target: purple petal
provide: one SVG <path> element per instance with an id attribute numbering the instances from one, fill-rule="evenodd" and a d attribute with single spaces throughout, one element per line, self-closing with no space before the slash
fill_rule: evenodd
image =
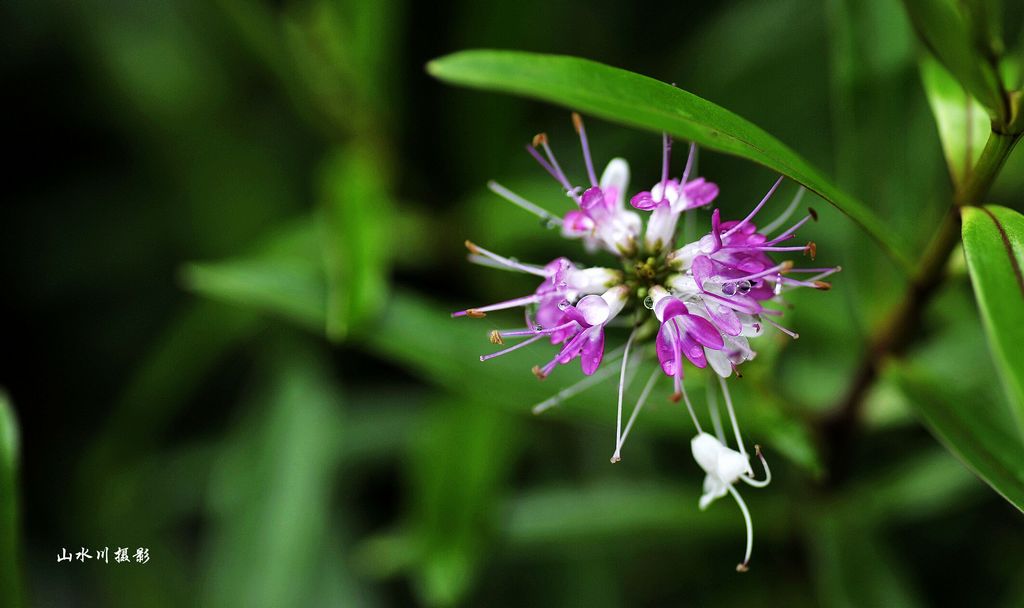
<path id="1" fill-rule="evenodd" d="M 686 204 L 685 209 L 692 209 L 706 205 L 713 201 L 719 193 L 719 189 L 717 185 L 711 182 L 707 182 L 704 178 L 698 178 L 687 183 L 683 189 L 683 194 L 686 200 Z"/>
<path id="2" fill-rule="evenodd" d="M 669 324 L 663 324 L 660 329 L 656 339 L 656 350 L 659 361 L 663 370 L 666 375 L 671 376 L 675 374 L 675 358 L 673 346 L 674 334 L 674 330 Z"/>
<path id="3" fill-rule="evenodd" d="M 734 310 L 717 303 L 706 304 L 705 303 L 705 310 L 720 330 L 728 335 L 734 336 L 739 335 L 742 330 L 742 323 L 736 314 Z"/>
<path id="4" fill-rule="evenodd" d="M 681 348 L 684 355 L 696 368 L 703 368 L 707 366 L 707 360 L 702 347 L 688 335 L 684 335 L 681 342 Z"/>
<path id="5" fill-rule="evenodd" d="M 595 224 L 593 220 L 584 211 L 574 210 L 566 213 L 563 220 L 563 233 L 570 235 L 577 235 L 588 234 L 593 231 Z"/>
<path id="6" fill-rule="evenodd" d="M 656 201 L 650 191 L 643 191 L 633 196 L 630 200 L 630 204 L 635 208 L 641 210 L 652 210 L 658 207 L 661 201 Z"/>
<path id="7" fill-rule="evenodd" d="M 662 308 L 662 316 L 661 318 L 663 323 L 678 315 L 683 315 L 688 314 L 688 310 L 685 304 L 675 297 L 666 298 L 666 302 Z"/>
<path id="8" fill-rule="evenodd" d="M 603 327 L 597 327 L 585 332 L 590 334 L 583 343 L 581 354 L 581 365 L 583 373 L 588 376 L 593 374 L 599 367 L 603 357 L 604 344 L 605 340 Z"/>
<path id="9" fill-rule="evenodd" d="M 590 210 L 596 207 L 603 207 L 605 203 L 605 196 L 601 188 L 595 186 L 587 189 L 581 197 L 580 206 L 583 210 Z"/>
<path id="10" fill-rule="evenodd" d="M 712 275 L 714 266 L 711 259 L 703 255 L 695 257 L 691 265 L 691 270 L 694 278 L 698 286 L 702 289 L 705 281 Z"/>
<path id="11" fill-rule="evenodd" d="M 678 316 L 677 322 L 681 322 L 685 330 L 687 335 L 701 345 L 717 350 L 724 348 L 724 342 L 721 334 L 713 324 L 707 320 L 696 315 L 688 314 Z"/>

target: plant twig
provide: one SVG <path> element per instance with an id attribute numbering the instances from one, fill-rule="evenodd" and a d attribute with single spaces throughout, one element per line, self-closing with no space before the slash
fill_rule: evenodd
<path id="1" fill-rule="evenodd" d="M 820 430 L 826 452 L 826 460 L 830 483 L 835 484 L 848 475 L 851 459 L 847 457 L 855 437 L 860 416 L 867 395 L 874 384 L 886 359 L 903 355 L 917 335 L 921 318 L 927 306 L 944 280 L 946 263 L 959 241 L 960 229 L 960 207 L 981 204 L 1020 135 L 992 131 L 976 166 L 967 179 L 955 193 L 951 204 L 909 282 L 905 294 L 869 339 L 850 386 L 829 416 L 823 419 Z"/>

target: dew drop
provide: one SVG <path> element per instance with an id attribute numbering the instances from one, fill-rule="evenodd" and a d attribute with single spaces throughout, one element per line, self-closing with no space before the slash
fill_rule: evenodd
<path id="1" fill-rule="evenodd" d="M 729 296 L 734 296 L 737 292 L 737 285 L 731 282 L 727 282 L 722 285 L 722 291 L 724 295 Z"/>
<path id="2" fill-rule="evenodd" d="M 654 304 L 654 300 L 652 296 L 648 296 L 643 300 L 643 304 L 645 308 L 649 309 L 653 309 Z"/>
<path id="3" fill-rule="evenodd" d="M 738 291 L 741 295 L 745 295 L 749 293 L 752 287 L 750 281 L 744 280 L 739 282 L 738 287 Z"/>
<path id="4" fill-rule="evenodd" d="M 566 299 L 564 299 L 559 302 L 558 301 L 557 307 L 561 310 L 565 310 L 570 306 L 570 302 Z"/>

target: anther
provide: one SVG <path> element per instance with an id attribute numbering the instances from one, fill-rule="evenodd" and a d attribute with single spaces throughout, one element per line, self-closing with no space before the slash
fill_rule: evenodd
<path id="1" fill-rule="evenodd" d="M 546 133 L 537 133 L 534 137 L 531 144 L 535 147 L 541 146 L 547 143 L 547 137 Z"/>
<path id="2" fill-rule="evenodd" d="M 817 222 L 818 220 L 818 214 L 814 208 L 809 207 L 808 212 L 811 217 L 813 221 Z"/>
<path id="3" fill-rule="evenodd" d="M 479 247 L 469 240 L 465 240 L 464 245 L 472 254 L 479 254 Z"/>
<path id="4" fill-rule="evenodd" d="M 475 309 L 467 309 L 466 312 L 466 316 L 473 318 L 482 318 L 486 317 L 486 313 Z"/>
<path id="5" fill-rule="evenodd" d="M 818 280 L 819 281 L 814 281 L 814 287 L 817 289 L 827 291 L 831 289 L 831 284 L 827 282 Z"/>
<path id="6" fill-rule="evenodd" d="M 809 255 L 812 260 L 814 260 L 816 256 L 816 243 L 812 241 L 809 241 L 805 249 L 805 254 Z"/>
<path id="7" fill-rule="evenodd" d="M 680 392 L 676 392 L 671 395 L 670 395 L 669 399 L 674 403 L 678 403 L 681 399 L 682 397 L 682 393 Z"/>
<path id="8" fill-rule="evenodd" d="M 542 370 L 539 366 L 535 365 L 531 370 L 534 375 L 540 380 L 544 380 L 547 376 Z"/>
<path id="9" fill-rule="evenodd" d="M 500 334 L 500 330 L 495 329 L 490 332 L 489 337 L 490 343 L 498 345 L 505 344 Z"/>
<path id="10" fill-rule="evenodd" d="M 794 262 L 791 260 L 786 260 L 781 263 L 778 271 L 781 275 L 788 272 L 791 271 L 794 266 Z"/>
<path id="11" fill-rule="evenodd" d="M 748 572 L 749 568 L 748 564 L 746 562 L 738 564 L 737 563 L 736 570 L 739 573 L 743 573 Z"/>
<path id="12" fill-rule="evenodd" d="M 582 118 L 578 112 L 572 112 L 571 117 L 572 115 L 572 120 L 575 131 L 578 133 L 583 129 L 583 122 Z"/>

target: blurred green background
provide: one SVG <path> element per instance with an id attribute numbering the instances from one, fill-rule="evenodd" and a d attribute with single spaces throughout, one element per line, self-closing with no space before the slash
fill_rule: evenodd
<path id="1" fill-rule="evenodd" d="M 526 293 L 531 281 L 465 263 L 464 238 L 530 262 L 586 254 L 484 189 L 494 178 L 553 210 L 564 210 L 556 187 L 521 149 L 536 131 L 546 131 L 569 171 L 583 170 L 568 113 L 533 102 L 448 88 L 424 74 L 426 60 L 468 46 L 578 54 L 674 83 L 745 116 L 793 147 L 878 211 L 914 247 L 921 247 L 948 205 L 951 187 L 918 72 L 919 49 L 900 4 L 891 0 L 746 0 L 716 3 L 518 2 L 417 3 L 394 0 L 14 2 L 2 7 L 4 82 L 8 82 L 9 186 L 0 221 L 6 330 L 0 380 L 19 420 L 21 452 L 17 486 L 0 477 L 3 502 L 21 506 L 0 550 L 17 553 L 27 606 L 285 606 L 1024 605 L 1024 529 L 1019 512 L 970 474 L 921 427 L 895 383 L 877 385 L 841 484 L 823 470 L 821 441 L 812 424 L 833 406 L 848 383 L 867 332 L 900 295 L 901 279 L 869 240 L 831 206 L 815 201 L 822 220 L 809 230 L 823 263 L 844 266 L 831 293 L 796 294 L 786 324 L 802 333 L 796 342 L 770 335 L 734 390 L 745 437 L 763 446 L 777 478 L 767 490 L 746 493 L 757 531 L 750 573 L 733 572 L 745 540 L 740 513 L 725 501 L 698 512 L 701 476 L 689 453 L 690 424 L 678 408 L 656 393 L 617 465 L 608 464 L 614 437 L 614 383 L 606 381 L 538 418 L 529 408 L 572 381 L 568 368 L 541 384 L 528 372 L 543 348 L 480 364 L 488 330 L 515 323 L 515 315 L 452 321 L 447 311 Z M 988 407 L 1003 401 L 962 264 L 928 311 L 910 357 L 944 393 Z M 617 155 L 631 159 L 635 190 L 659 179 L 659 136 L 591 120 L 588 131 L 599 163 Z M 742 214 L 776 177 L 745 160 L 705 153 L 700 172 L 721 186 L 725 215 Z M 149 564 L 55 563 L 56 554 L 81 548 L 149 547 Z M 1018 150 L 990 195 L 993 202 L 1024 210 L 1024 160 Z M 1008 2 L 1008 47 L 1020 49 L 1021 7 Z M 703 377 L 695 373 L 688 385 L 701 402 Z"/>

